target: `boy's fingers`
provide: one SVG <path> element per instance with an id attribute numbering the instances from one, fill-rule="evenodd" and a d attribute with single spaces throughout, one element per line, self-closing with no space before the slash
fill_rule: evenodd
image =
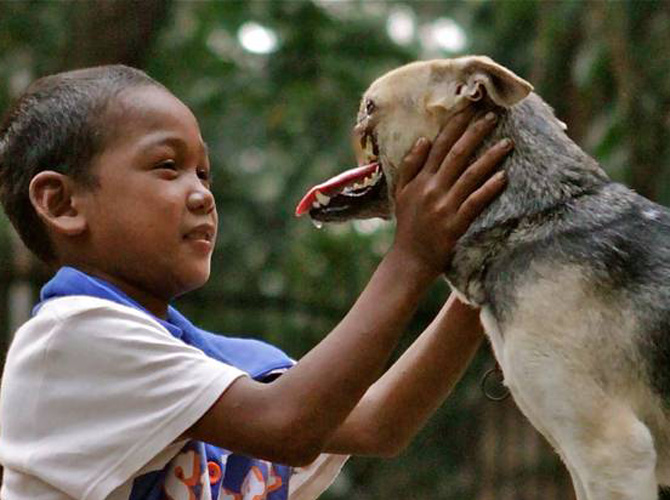
<path id="1" fill-rule="evenodd" d="M 439 174 L 442 178 L 440 182 L 447 186 L 453 185 L 467 167 L 470 158 L 479 147 L 488 134 L 492 131 L 495 126 L 497 119 L 496 113 L 490 112 L 483 118 L 478 120 L 466 130 L 449 151 L 442 163 Z"/>
<path id="2" fill-rule="evenodd" d="M 470 107 L 468 107 L 454 116 L 444 127 L 435 139 L 434 143 L 427 161 L 426 162 L 426 170 L 433 172 L 439 170 L 445 157 L 466 130 L 474 115 L 474 110 Z"/>
<path id="3" fill-rule="evenodd" d="M 506 184 L 506 176 L 504 171 L 500 171 L 487 180 L 482 186 L 471 194 L 467 198 L 461 205 L 458 211 L 458 225 L 464 232 L 470 225 L 490 203 L 494 199 L 501 193 Z"/>
<path id="4" fill-rule="evenodd" d="M 418 139 L 408 154 L 403 158 L 401 166 L 399 169 L 398 178 L 396 184 L 396 192 L 404 187 L 415 177 L 425 164 L 428 153 L 430 150 L 430 141 L 423 137 Z"/>
<path id="5" fill-rule="evenodd" d="M 499 165 L 505 157 L 513 148 L 513 142 L 508 139 L 504 139 L 495 145 L 487 150 L 483 155 L 468 167 L 456 181 L 451 190 L 451 194 L 457 206 L 462 204 L 471 194 L 477 190 Z"/>

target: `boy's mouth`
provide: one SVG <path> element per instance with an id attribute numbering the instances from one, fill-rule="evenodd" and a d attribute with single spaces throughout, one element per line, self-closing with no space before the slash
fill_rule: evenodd
<path id="1" fill-rule="evenodd" d="M 190 240 L 203 240 L 208 242 L 212 242 L 216 231 L 214 226 L 210 224 L 202 224 L 190 230 L 185 234 L 184 238 Z"/>

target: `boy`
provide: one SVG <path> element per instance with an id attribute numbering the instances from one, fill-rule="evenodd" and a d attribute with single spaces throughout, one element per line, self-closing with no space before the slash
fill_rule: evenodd
<path id="1" fill-rule="evenodd" d="M 419 339 L 388 372 L 379 377 L 419 299 L 446 264 L 452 247 L 471 221 L 502 188 L 504 181 L 499 173 L 485 181 L 510 148 L 496 145 L 468 168 L 468 175 L 458 178 L 469 156 L 493 126 L 494 118 L 484 119 L 468 130 L 444 160 L 470 119 L 465 114 L 431 144 L 422 139 L 407 157 L 396 193 L 397 230 L 394 243 L 353 308 L 333 331 L 297 364 L 272 346 L 255 341 L 224 338 L 198 329 L 169 305 L 170 300 L 207 282 L 217 227 L 217 214 L 209 183 L 209 162 L 196 120 L 188 108 L 161 85 L 141 72 L 124 66 L 104 66 L 49 76 L 34 83 L 9 111 L 0 129 L 0 193 L 5 211 L 29 249 L 59 272 L 43 289 L 33 317 L 17 333 L 8 353 L 0 396 L 0 461 L 5 468 L 1 499 L 286 499 L 315 499 L 332 480 L 348 454 L 397 455 L 446 396 L 483 338 L 475 312 L 452 299 Z"/>

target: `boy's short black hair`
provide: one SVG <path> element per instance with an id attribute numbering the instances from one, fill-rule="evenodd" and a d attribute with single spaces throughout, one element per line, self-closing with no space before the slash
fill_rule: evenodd
<path id="1" fill-rule="evenodd" d="M 130 88 L 149 85 L 165 88 L 142 71 L 123 65 L 108 65 L 77 70 L 51 75 L 35 81 L 14 103 L 0 122 L 0 200 L 8 217 L 26 246 L 43 261 L 50 263 L 55 259 L 54 249 L 44 226 L 29 200 L 29 186 L 33 177 L 41 171 L 51 170 L 66 174 L 76 181 L 94 188 L 96 180 L 90 171 L 91 162 L 103 149 L 107 139 L 106 133 L 110 128 L 105 120 L 107 107 L 120 92 Z"/>

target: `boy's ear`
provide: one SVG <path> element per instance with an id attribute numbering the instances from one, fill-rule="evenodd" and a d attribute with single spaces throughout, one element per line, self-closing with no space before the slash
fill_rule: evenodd
<path id="1" fill-rule="evenodd" d="M 88 226 L 85 216 L 79 209 L 74 196 L 74 183 L 70 177 L 54 171 L 42 171 L 33 177 L 29 186 L 29 194 L 30 200 L 37 214 L 47 227 L 56 232 L 68 236 L 76 236 L 84 232 Z"/>

